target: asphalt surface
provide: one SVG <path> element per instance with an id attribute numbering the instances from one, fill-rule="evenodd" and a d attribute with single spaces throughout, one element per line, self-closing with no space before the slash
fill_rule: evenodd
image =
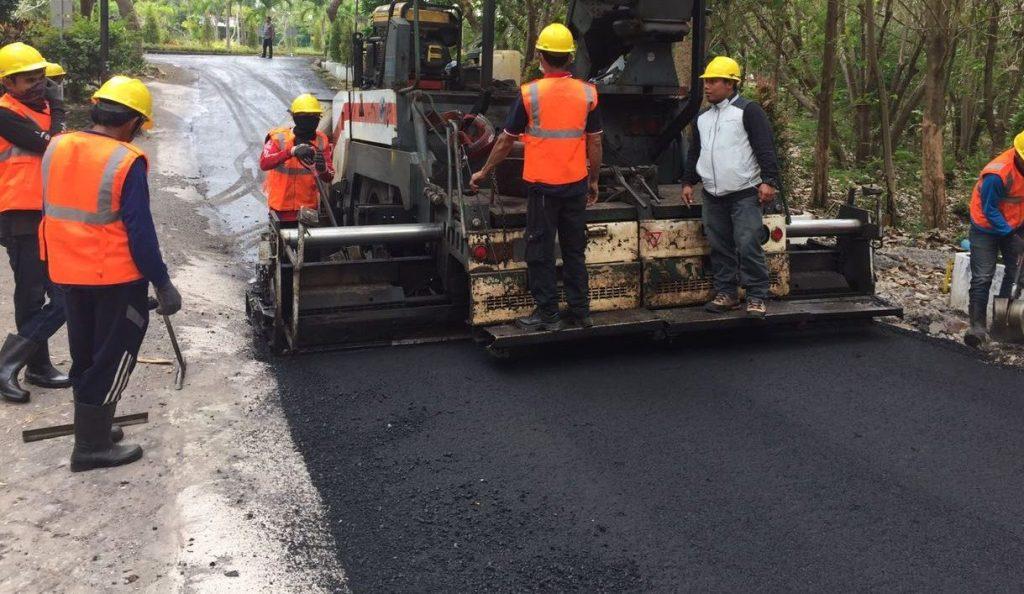
<path id="1" fill-rule="evenodd" d="M 339 554 L 353 591 L 598 590 L 1018 590 L 1023 582 L 1024 409 L 1020 371 L 988 365 L 957 346 L 874 325 L 806 331 L 703 337 L 688 345 L 610 344 L 542 349 L 508 362 L 496 362 L 470 343 L 312 355 L 280 360 L 276 368 L 284 408 L 315 485 L 324 498 Z"/>
<path id="2" fill-rule="evenodd" d="M 669 346 L 640 341 L 541 349 L 498 363 L 471 342 L 309 355 L 277 360 L 274 365 L 283 409 L 321 499 L 348 584 L 354 591 L 691 590 L 1017 590 L 1024 584 L 1024 503 L 1024 416 L 1020 371 L 988 365 L 957 346 L 877 326 L 766 334 L 736 333 Z M 169 69 L 168 81 L 201 91 L 187 125 L 202 172 L 197 177 L 221 227 L 243 258 L 250 259 L 263 218 L 256 160 L 265 130 L 287 121 L 287 103 L 300 92 L 327 93 L 300 60 L 164 56 L 152 58 Z M 297 560 L 321 555 L 321 540 L 296 538 L 289 548 Z M 324 570 L 323 586 L 343 588 L 342 579 Z"/>

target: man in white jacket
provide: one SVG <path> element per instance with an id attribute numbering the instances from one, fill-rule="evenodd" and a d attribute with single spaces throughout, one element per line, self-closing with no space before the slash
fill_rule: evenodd
<path id="1" fill-rule="evenodd" d="M 738 290 L 740 286 L 746 288 L 747 314 L 762 319 L 766 314 L 766 301 L 769 296 L 769 274 L 761 241 L 762 207 L 774 202 L 780 185 L 778 161 L 772 129 L 766 113 L 758 104 L 740 96 L 737 89 L 742 76 L 739 64 L 729 57 L 718 57 L 711 61 L 703 75 L 705 97 L 711 105 L 699 115 L 693 129 L 693 136 L 683 177 L 682 197 L 687 206 L 693 203 L 694 183 L 703 182 L 702 214 L 705 231 L 709 241 L 715 296 L 705 307 L 708 311 L 719 313 L 739 308 Z"/>

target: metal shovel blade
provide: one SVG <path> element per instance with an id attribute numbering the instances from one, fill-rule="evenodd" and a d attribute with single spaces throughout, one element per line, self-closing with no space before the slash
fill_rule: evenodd
<path id="1" fill-rule="evenodd" d="M 992 326 L 991 330 L 993 337 L 1005 342 L 1014 342 L 1024 340 L 1024 300 L 998 297 L 993 300 L 992 313 Z"/>

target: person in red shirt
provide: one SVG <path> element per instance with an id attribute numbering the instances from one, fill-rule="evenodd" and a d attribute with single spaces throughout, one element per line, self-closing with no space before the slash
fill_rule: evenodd
<path id="1" fill-rule="evenodd" d="M 319 192 L 317 180 L 327 183 L 333 182 L 332 148 L 327 135 L 317 129 L 323 113 L 319 100 L 310 94 L 302 94 L 292 102 L 290 110 L 295 126 L 275 128 L 266 135 L 264 148 L 260 158 L 260 168 L 268 173 L 264 185 L 269 208 L 282 221 L 295 221 L 300 208 L 318 209 L 319 203 Z"/>

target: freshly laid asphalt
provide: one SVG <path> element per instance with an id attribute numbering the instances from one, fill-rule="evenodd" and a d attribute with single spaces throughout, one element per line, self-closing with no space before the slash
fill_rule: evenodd
<path id="1" fill-rule="evenodd" d="M 892 590 L 1020 590 L 1024 584 L 1024 405 L 1021 372 L 986 364 L 962 348 L 880 326 L 702 336 L 674 346 L 623 341 L 540 349 L 510 361 L 494 361 L 471 342 L 297 356 L 274 361 L 284 409 L 315 486 L 324 501 L 341 564 L 353 591 Z M 252 251 L 263 218 L 255 162 L 266 130 L 286 120 L 285 105 L 298 92 L 326 92 L 301 60 L 168 56 L 153 60 L 187 72 L 213 100 L 197 105 L 203 126 L 187 133 L 201 135 L 202 178 L 214 208 L 243 251 Z M 293 542 L 293 555 L 308 555 L 318 538 Z"/>
<path id="2" fill-rule="evenodd" d="M 471 342 L 297 356 L 275 363 L 282 399 L 296 441 L 326 504 L 339 556 L 353 591 L 892 590 L 1018 590 L 1024 582 L 1024 405 L 1021 372 L 984 363 L 964 349 L 878 325 L 697 337 L 688 344 L 610 343 L 542 348 L 508 361 L 494 361 Z"/>

